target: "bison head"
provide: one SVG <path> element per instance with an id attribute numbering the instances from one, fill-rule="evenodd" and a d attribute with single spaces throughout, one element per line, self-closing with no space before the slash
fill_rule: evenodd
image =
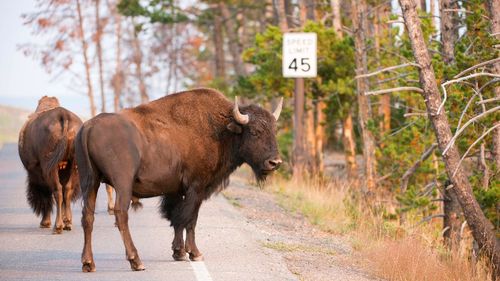
<path id="1" fill-rule="evenodd" d="M 245 106 L 240 109 L 236 97 L 233 112 L 234 121 L 227 126 L 229 130 L 241 136 L 241 141 L 238 153 L 245 163 L 250 165 L 258 181 L 264 181 L 266 176 L 278 168 L 282 162 L 279 153 L 276 138 L 276 133 L 277 129 L 276 124 L 280 114 L 283 100 L 281 99 L 279 104 L 272 114 L 258 106 L 254 105 Z"/>

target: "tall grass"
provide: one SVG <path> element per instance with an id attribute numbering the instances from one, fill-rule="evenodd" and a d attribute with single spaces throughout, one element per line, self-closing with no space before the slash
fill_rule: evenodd
<path id="1" fill-rule="evenodd" d="M 266 185 L 266 189 L 274 193 L 278 199 L 279 204 L 290 211 L 301 213 L 312 223 L 324 230 L 334 234 L 344 235 L 349 238 L 353 247 L 365 260 L 366 268 L 375 275 L 388 280 L 415 281 L 419 280 L 437 281 L 446 280 L 469 281 L 490 280 L 487 267 L 483 261 L 475 265 L 469 259 L 452 254 L 442 246 L 441 227 L 440 222 L 417 225 L 414 217 L 408 216 L 408 226 L 400 226 L 398 221 L 389 219 L 387 208 L 392 206 L 380 202 L 391 202 L 392 198 L 379 198 L 375 200 L 376 207 L 372 206 L 368 207 L 363 203 L 359 183 L 354 180 L 338 180 L 308 179 L 298 182 L 279 177 L 275 177 Z"/>

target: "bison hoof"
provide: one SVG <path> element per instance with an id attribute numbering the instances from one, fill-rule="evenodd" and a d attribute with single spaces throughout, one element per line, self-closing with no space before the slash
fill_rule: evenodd
<path id="1" fill-rule="evenodd" d="M 72 229 L 72 224 L 66 224 L 63 229 L 67 231 L 71 231 Z"/>
<path id="2" fill-rule="evenodd" d="M 141 261 L 137 261 L 139 262 L 132 260 L 130 260 L 130 265 L 132 270 L 137 271 L 141 271 L 145 270 L 145 267 Z"/>
<path id="3" fill-rule="evenodd" d="M 188 260 L 186 256 L 186 252 L 184 251 L 178 250 L 174 250 L 174 252 L 172 256 L 173 257 L 175 261 L 188 261 Z"/>
<path id="4" fill-rule="evenodd" d="M 40 228 L 50 228 L 51 224 L 50 220 L 49 222 L 41 222 L 40 224 Z"/>
<path id="5" fill-rule="evenodd" d="M 53 234 L 62 234 L 63 230 L 63 227 L 61 226 L 59 227 L 55 227 L 53 230 Z"/>
<path id="6" fill-rule="evenodd" d="M 203 255 L 200 253 L 199 253 L 196 255 L 192 253 L 189 253 L 189 259 L 192 261 L 203 261 L 204 259 Z"/>
<path id="7" fill-rule="evenodd" d="M 86 261 L 88 262 L 83 262 L 82 268 L 82 272 L 94 272 L 96 271 L 94 262 L 92 261 L 90 262 Z"/>

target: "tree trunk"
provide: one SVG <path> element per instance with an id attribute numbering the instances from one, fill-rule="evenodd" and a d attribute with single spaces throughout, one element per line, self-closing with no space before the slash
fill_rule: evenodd
<path id="1" fill-rule="evenodd" d="M 377 65 L 378 68 L 380 68 L 380 39 L 383 35 L 387 31 L 389 26 L 384 22 L 389 18 L 390 10 L 390 2 L 382 4 L 377 8 L 375 12 L 374 26 L 375 40 L 374 39 L 375 46 L 375 50 Z M 388 134 L 390 130 L 391 113 L 390 100 L 391 102 L 390 94 L 384 94 L 379 97 L 379 103 L 378 114 L 382 117 L 379 126 L 380 131 L 383 135 Z"/>
<path id="2" fill-rule="evenodd" d="M 213 40 L 215 52 L 215 75 L 217 79 L 225 80 L 226 73 L 225 68 L 225 59 L 223 45 L 224 45 L 223 30 L 222 26 L 223 26 L 220 14 L 216 5 L 215 4 L 213 8 L 214 16 L 214 29 Z"/>
<path id="3" fill-rule="evenodd" d="M 114 112 L 118 112 L 120 109 L 120 99 L 122 94 L 124 79 L 124 75 L 122 67 L 121 56 L 122 27 L 121 22 L 121 17 L 117 10 L 114 7 L 112 11 L 113 12 L 115 24 L 116 48 L 115 72 L 112 79 L 112 84 L 114 93 L 113 104 L 114 108 Z"/>
<path id="4" fill-rule="evenodd" d="M 350 108 L 346 115 L 342 121 L 343 132 L 343 136 L 342 138 L 343 142 L 346 165 L 347 174 L 349 178 L 357 177 L 356 149 L 355 148 L 356 146 L 354 136 L 354 129 L 352 117 L 352 111 Z M 335 31 L 339 38 L 342 39 L 343 37 L 340 8 L 341 2 L 340 0 L 331 0 L 330 4 L 332 9 L 333 17 L 332 24 Z"/>
<path id="5" fill-rule="evenodd" d="M 143 72 L 142 71 L 142 64 L 143 56 L 140 43 L 138 36 L 138 32 L 135 31 L 135 24 L 132 26 L 133 38 L 132 42 L 134 51 L 133 59 L 134 63 L 136 66 L 136 77 L 138 81 L 139 85 L 139 90 L 141 101 L 141 103 L 145 103 L 149 101 L 149 96 L 148 98 L 147 89 L 144 80 Z"/>
<path id="6" fill-rule="evenodd" d="M 454 45 L 458 37 L 457 22 L 454 18 L 454 13 L 445 11 L 445 9 L 455 9 L 459 7 L 455 0 L 440 0 L 440 9 L 441 27 L 440 25 L 443 59 L 446 65 L 450 65 L 454 63 L 455 59 L 454 54 Z M 444 213 L 443 228 L 447 230 L 443 232 L 444 241 L 447 247 L 453 251 L 458 250 L 457 246 L 460 242 L 461 212 L 459 204 L 457 201 L 457 196 L 451 191 L 445 187 L 444 200 L 443 202 L 444 206 Z M 445 79 L 449 79 L 449 77 L 445 77 Z"/>
<path id="7" fill-rule="evenodd" d="M 353 178 L 358 177 L 358 170 L 356 160 L 356 147 L 354 137 L 354 128 L 353 123 L 352 112 L 350 109 L 343 121 L 343 143 L 345 155 L 346 163 L 346 167 L 348 178 Z"/>
<path id="8" fill-rule="evenodd" d="M 103 70 L 102 51 L 101 40 L 103 31 L 102 29 L 99 11 L 100 11 L 100 0 L 95 0 L 95 9 L 96 31 L 96 48 L 98 61 L 99 73 L 99 79 L 101 99 L 101 112 L 106 112 L 106 102 L 104 88 Z"/>
<path id="9" fill-rule="evenodd" d="M 90 105 L 90 109 L 91 117 L 94 117 L 96 114 L 96 108 L 94 98 L 92 83 L 90 73 L 90 65 L 87 54 L 88 46 L 85 36 L 83 24 L 83 17 L 82 17 L 80 1 L 76 0 L 77 7 L 78 21 L 78 26 L 81 40 L 82 48 L 82 52 L 84 60 L 84 64 L 86 77 L 87 87 L 87 95 L 89 99 Z"/>
<path id="10" fill-rule="evenodd" d="M 418 8 L 425 12 L 426 10 L 426 0 L 419 0 L 420 4 L 419 2 L 419 6 Z"/>
<path id="11" fill-rule="evenodd" d="M 246 76 L 246 70 L 241 56 L 242 52 L 241 48 L 239 44 L 239 41 L 236 28 L 236 24 L 231 13 L 225 3 L 222 0 L 219 4 L 220 10 L 224 20 L 224 25 L 226 33 L 228 40 L 229 50 L 233 59 L 233 64 L 234 70 L 237 76 Z"/>
<path id="12" fill-rule="evenodd" d="M 490 13 L 491 23 L 491 33 L 500 41 L 500 0 L 488 0 L 488 9 Z M 497 170 L 500 170 L 500 127 L 497 127 L 494 132 L 493 137 L 493 155 Z M 493 65 L 493 70 L 495 74 L 500 74 L 500 62 Z M 500 98 L 500 87 L 496 87 L 494 90 L 496 98 Z M 496 122 L 495 121 L 495 125 L 499 125 L 500 121 Z"/>
<path id="13" fill-rule="evenodd" d="M 286 0 L 273 0 L 273 9 L 277 16 L 280 29 L 284 32 L 288 29 L 286 12 L 285 11 L 285 4 Z"/>
<path id="14" fill-rule="evenodd" d="M 443 195 L 444 203 L 443 207 L 444 213 L 444 218 L 443 225 L 444 229 L 443 236 L 445 245 L 453 252 L 458 252 L 461 239 L 461 235 L 460 235 L 463 218 L 460 206 L 457 196 L 453 190 L 452 191 L 453 186 L 449 180 L 445 183 Z"/>
<path id="15" fill-rule="evenodd" d="M 316 104 L 316 119 L 317 125 L 316 123 L 315 138 L 315 146 L 316 150 L 315 154 L 316 158 L 316 164 L 318 169 L 317 172 L 323 175 L 324 171 L 324 148 L 326 141 L 326 116 L 325 111 L 327 108 L 327 104 L 321 97 Z"/>
<path id="16" fill-rule="evenodd" d="M 452 138 L 452 134 L 448 120 L 443 111 L 437 112 L 442 101 L 428 51 L 424 39 L 419 18 L 416 9 L 416 3 L 412 0 L 399 0 L 405 22 L 409 35 L 416 62 L 420 65 L 419 72 L 421 84 L 429 118 L 433 126 L 440 149 L 443 151 Z M 466 220 L 479 247 L 492 262 L 494 269 L 494 274 L 493 281 L 496 277 L 500 277 L 500 244 L 497 240 L 493 231 L 493 227 L 483 213 L 473 194 L 471 186 L 469 181 L 463 170 L 459 165 L 460 156 L 456 145 L 452 145 L 443 158 L 448 176 L 451 180 L 453 187 L 449 189 L 456 194 L 463 211 Z"/>
<path id="17" fill-rule="evenodd" d="M 458 9 L 458 5 L 457 1 L 453 0 L 440 0 L 440 10 L 441 26 L 440 28 L 441 32 L 441 36 L 443 59 L 446 65 L 451 64 L 454 60 L 454 46 L 456 41 L 458 37 L 458 31 L 456 28 L 458 24 L 457 20 L 454 17 L 454 13 L 445 11 L 445 9 Z"/>
<path id="18" fill-rule="evenodd" d="M 287 27 L 290 28 L 297 26 L 300 26 L 299 21 L 301 20 L 294 19 L 293 12 L 294 5 L 293 5 L 291 0 L 284 0 L 283 3 L 284 10 L 284 14 L 286 22 Z"/>
<path id="19" fill-rule="evenodd" d="M 368 121 L 371 117 L 371 111 L 369 101 L 369 97 L 363 94 L 368 91 L 367 78 L 361 78 L 356 80 L 357 84 L 357 92 L 359 111 L 359 117 L 363 140 L 363 147 L 365 178 L 365 187 L 369 191 L 373 192 L 375 188 L 376 165 L 375 160 L 375 144 L 373 136 L 367 127 Z M 352 3 L 353 12 L 352 16 L 355 40 L 355 45 L 356 75 L 361 75 L 367 73 L 367 63 L 365 39 L 366 23 L 367 14 L 366 9 L 366 4 L 364 0 L 357 0 Z"/>
<path id="20" fill-rule="evenodd" d="M 340 11 L 340 0 L 331 0 L 330 3 L 332 11 L 333 16 L 332 23 L 334 29 L 337 35 L 341 38 L 343 37 L 342 32 L 341 14 Z"/>
<path id="21" fill-rule="evenodd" d="M 312 175 L 316 175 L 318 168 L 317 164 L 316 151 L 315 128 L 315 124 L 314 105 L 312 99 L 306 96 L 305 98 L 306 104 L 306 129 L 307 151 L 307 160 L 309 173 Z"/>

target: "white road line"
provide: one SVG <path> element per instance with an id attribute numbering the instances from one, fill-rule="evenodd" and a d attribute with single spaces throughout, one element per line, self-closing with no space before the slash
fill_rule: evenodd
<path id="1" fill-rule="evenodd" d="M 191 262 L 190 260 L 191 267 L 192 267 L 196 277 L 197 281 L 213 281 L 203 261 Z"/>

